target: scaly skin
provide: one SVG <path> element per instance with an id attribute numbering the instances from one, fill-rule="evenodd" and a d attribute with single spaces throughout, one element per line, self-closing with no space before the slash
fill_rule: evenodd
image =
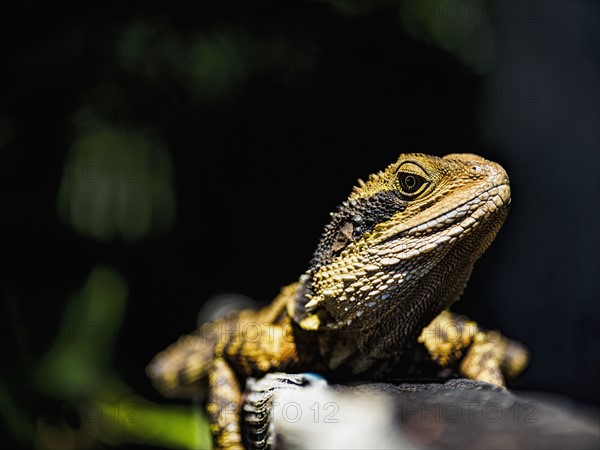
<path id="1" fill-rule="evenodd" d="M 464 376 L 504 386 L 505 375 L 514 378 L 525 368 L 528 357 L 524 347 L 494 331 L 487 331 L 465 318 L 451 313 L 446 309 L 460 297 L 476 261 L 490 245 L 505 219 L 511 201 L 508 176 L 500 165 L 471 154 L 452 154 L 442 158 L 420 154 L 402 154 L 396 162 L 358 185 L 332 215 L 307 271 L 297 282 L 285 287 L 274 301 L 262 310 L 234 312 L 187 335 L 155 357 L 146 370 L 157 388 L 168 396 L 193 396 L 200 391 L 201 381 L 208 376 L 208 411 L 216 448 L 243 448 L 239 419 L 245 380 L 249 377 L 259 377 L 268 372 L 316 372 L 337 380 L 396 376 L 407 377 L 438 373 L 442 368 L 451 369 Z"/>

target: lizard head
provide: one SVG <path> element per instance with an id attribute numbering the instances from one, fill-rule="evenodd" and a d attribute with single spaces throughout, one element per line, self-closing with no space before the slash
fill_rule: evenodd
<path id="1" fill-rule="evenodd" d="M 509 177 L 500 165 L 473 154 L 452 154 L 442 157 L 414 153 L 400 155 L 397 161 L 354 188 L 347 200 L 333 212 L 309 267 L 301 279 L 305 288 L 300 290 L 294 317 L 303 329 L 372 327 L 391 315 L 403 314 L 407 323 L 419 323 L 431 319 L 459 297 L 470 275 L 474 262 L 490 245 L 506 216 L 510 199 Z"/>

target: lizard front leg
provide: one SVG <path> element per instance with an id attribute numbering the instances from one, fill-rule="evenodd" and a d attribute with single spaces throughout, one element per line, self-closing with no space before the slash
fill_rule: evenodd
<path id="1" fill-rule="evenodd" d="M 240 385 L 232 368 L 223 358 L 216 358 L 212 363 L 213 369 L 209 375 L 209 392 L 208 403 L 206 408 L 209 418 L 211 432 L 213 436 L 213 449 L 228 449 L 243 450 L 243 448 L 240 426 L 240 413 L 242 401 L 242 395 Z"/>
<path id="2" fill-rule="evenodd" d="M 237 328 L 238 332 L 228 340 L 217 344 L 213 363 L 213 370 L 209 376 L 209 402 L 207 407 L 214 444 L 217 449 L 227 448 L 242 449 L 241 423 L 242 391 L 246 388 L 237 380 L 244 380 L 250 377 L 259 377 L 269 372 L 290 371 L 301 368 L 296 350 L 296 344 L 289 324 L 276 325 L 265 323 L 259 326 L 260 321 L 250 321 L 250 316 L 240 315 L 242 326 Z"/>
<path id="3" fill-rule="evenodd" d="M 433 360 L 443 367 L 451 367 L 460 362 L 458 367 L 459 373 L 471 379 L 485 381 L 503 387 L 505 386 L 505 376 L 511 378 L 516 376 L 524 370 L 529 358 L 527 349 L 521 344 L 507 338 L 496 331 L 488 331 L 481 329 L 475 322 L 446 310 L 434 319 L 428 326 L 424 328 L 418 340 L 424 344 Z"/>

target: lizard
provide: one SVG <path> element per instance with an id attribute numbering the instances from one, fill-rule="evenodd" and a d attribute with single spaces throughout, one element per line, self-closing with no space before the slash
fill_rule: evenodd
<path id="1" fill-rule="evenodd" d="M 305 273 L 295 282 L 282 288 L 272 303 L 258 310 L 248 309 L 232 311 L 184 336 L 154 357 L 145 370 L 156 388 L 167 397 L 199 397 L 208 388 L 206 407 L 215 448 L 243 449 L 240 414 L 246 380 L 274 372 L 321 374 L 329 379 L 382 379 L 394 375 L 407 378 L 415 374 L 452 372 L 457 375 L 505 387 L 506 380 L 518 376 L 527 366 L 530 352 L 522 344 L 450 311 L 449 306 L 461 297 L 476 261 L 489 247 L 506 218 L 511 201 L 509 177 L 502 166 L 475 154 L 451 154 L 441 157 L 417 153 L 405 153 L 385 169 L 357 182 L 347 199 L 332 213 Z"/>

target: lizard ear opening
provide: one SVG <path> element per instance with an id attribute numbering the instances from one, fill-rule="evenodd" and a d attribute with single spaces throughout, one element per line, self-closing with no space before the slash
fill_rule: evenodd
<path id="1" fill-rule="evenodd" d="M 332 251 L 335 256 L 337 254 L 347 246 L 347 244 L 353 240 L 354 225 L 350 222 L 346 222 L 339 230 L 332 245 Z"/>

